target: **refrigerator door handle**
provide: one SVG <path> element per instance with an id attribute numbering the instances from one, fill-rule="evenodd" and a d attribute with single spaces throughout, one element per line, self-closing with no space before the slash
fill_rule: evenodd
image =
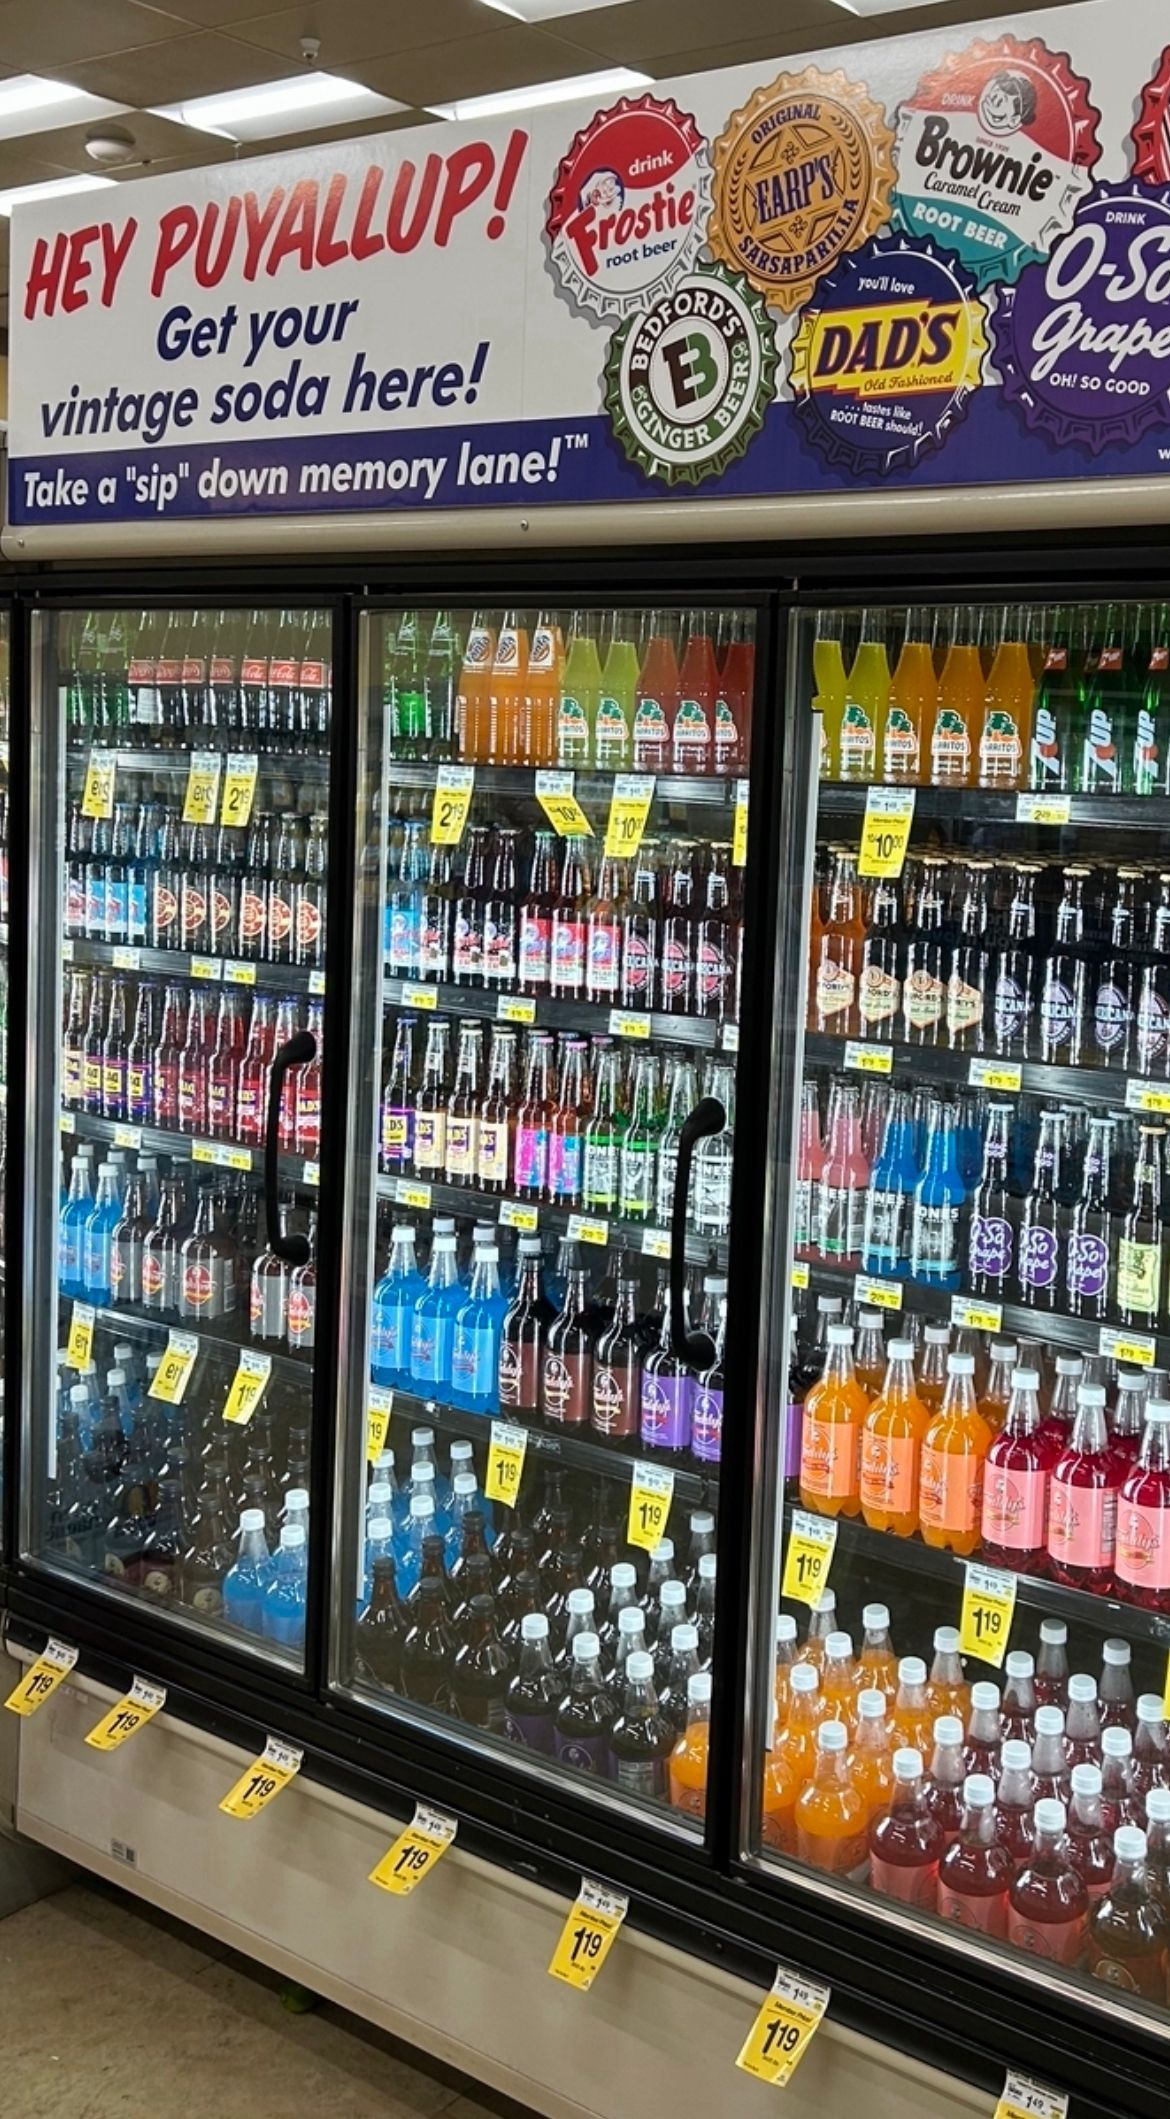
<path id="1" fill-rule="evenodd" d="M 272 1061 L 269 1084 L 264 1153 L 264 1196 L 269 1248 L 288 1264 L 298 1266 L 306 1263 L 310 1255 L 309 1238 L 301 1233 L 286 1235 L 281 1232 L 278 1191 L 278 1149 L 280 1112 L 286 1075 L 292 1068 L 306 1064 L 316 1058 L 317 1040 L 308 1030 L 301 1030 L 276 1050 Z"/>
<path id="2" fill-rule="evenodd" d="M 701 1372 L 713 1366 L 717 1354 L 712 1336 L 704 1330 L 691 1331 L 688 1327 L 685 1284 L 687 1213 L 693 1155 L 700 1140 L 719 1134 L 726 1126 L 727 1114 L 723 1104 L 716 1098 L 704 1097 L 687 1117 L 680 1130 L 671 1219 L 670 1290 L 671 1345 L 677 1359 Z"/>

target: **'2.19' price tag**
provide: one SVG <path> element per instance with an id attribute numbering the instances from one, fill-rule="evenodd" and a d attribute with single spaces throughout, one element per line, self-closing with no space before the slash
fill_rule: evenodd
<path id="1" fill-rule="evenodd" d="M 220 1803 L 220 1811 L 235 1818 L 249 1820 L 270 1802 L 299 1772 L 303 1759 L 303 1750 L 269 1736 L 263 1752 L 249 1767 Z"/>
<path id="2" fill-rule="evenodd" d="M 589 1989 L 602 1966 L 628 1911 L 628 1897 L 583 1877 L 580 1892 L 567 1920 L 548 1968 L 551 1976 L 581 1991 Z"/>
<path id="3" fill-rule="evenodd" d="M 827 1586 L 838 1530 L 836 1519 L 817 1516 L 801 1510 L 794 1510 L 785 1558 L 781 1595 L 814 1607 Z"/>
<path id="4" fill-rule="evenodd" d="M 474 788 L 474 767 L 442 766 L 437 774 L 432 806 L 430 833 L 431 842 L 438 845 L 455 845 L 460 842 L 469 812 Z"/>
<path id="5" fill-rule="evenodd" d="M 92 751 L 89 758 L 82 800 L 82 815 L 90 820 L 108 819 L 113 817 L 116 767 L 116 753 L 104 751 Z"/>
<path id="6" fill-rule="evenodd" d="M 414 1817 L 370 1874 L 368 1880 L 392 1895 L 409 1895 L 430 1871 L 453 1842 L 457 1829 L 457 1820 L 421 1803 L 416 1806 Z"/>
<path id="7" fill-rule="evenodd" d="M 485 1498 L 514 1509 L 518 1500 L 527 1446 L 527 1435 L 524 1428 L 493 1419 L 485 1487 Z"/>
<path id="8" fill-rule="evenodd" d="M 1017 1591 L 1017 1577 L 1012 1573 L 990 1569 L 975 1563 L 967 1563 L 960 1629 L 960 1649 L 963 1654 L 974 1656 L 997 1667 L 1002 1667 L 1009 1641 Z"/>
<path id="9" fill-rule="evenodd" d="M 827 2009 L 831 1991 L 781 1967 L 770 1991 L 737 2058 L 737 2067 L 777 2087 L 787 2085 Z"/>
<path id="10" fill-rule="evenodd" d="M 915 812 L 915 789 L 869 787 L 863 823 L 858 871 L 859 876 L 871 878 L 896 878 L 902 874 Z"/>
<path id="11" fill-rule="evenodd" d="M 258 757 L 253 754 L 232 754 L 227 757 L 219 821 L 223 826 L 246 826 L 250 819 L 258 775 Z"/>
<path id="12" fill-rule="evenodd" d="M 627 1542 L 649 1552 L 665 1538 L 674 1487 L 674 1474 L 671 1469 L 638 1462 L 633 1468 L 627 1527 Z"/>

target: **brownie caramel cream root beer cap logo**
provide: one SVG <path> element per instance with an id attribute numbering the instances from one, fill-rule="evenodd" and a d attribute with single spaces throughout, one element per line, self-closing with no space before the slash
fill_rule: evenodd
<path id="1" fill-rule="evenodd" d="M 1148 183 L 1162 185 L 1170 183 L 1170 45 L 1163 54 L 1153 78 L 1142 91 L 1141 110 L 1132 132 L 1135 153 L 1134 176 Z"/>
<path id="2" fill-rule="evenodd" d="M 604 317 L 626 317 L 644 308 L 655 296 L 675 285 L 696 259 L 712 197 L 708 150 L 693 117 L 680 111 L 675 102 L 647 96 L 625 100 L 598 114 L 578 133 L 557 172 L 549 201 L 546 228 L 552 270 L 576 308 Z"/>
<path id="3" fill-rule="evenodd" d="M 613 335 L 605 362 L 605 401 L 615 436 L 628 457 L 649 475 L 670 484 L 696 484 L 717 475 L 742 454 L 761 429 L 773 394 L 778 360 L 773 323 L 762 300 L 743 278 L 714 265 L 701 265 L 640 314 L 630 318 Z"/>
<path id="4" fill-rule="evenodd" d="M 842 72 L 827 74 L 810 67 L 798 75 L 782 75 L 731 116 L 714 149 L 715 198 L 706 236 L 712 253 L 766 294 L 770 303 L 789 313 L 806 300 L 818 278 L 888 221 L 893 180 L 893 133 L 879 104 Z"/>
<path id="5" fill-rule="evenodd" d="M 983 287 L 995 280 L 1013 281 L 1028 264 L 1047 256 L 1089 189 L 1101 149 L 1097 134 L 1099 115 L 1089 99 L 1089 83 L 1072 72 L 1068 58 L 1037 40 L 1026 44 L 1006 35 L 993 43 L 976 42 L 925 75 L 900 112 L 894 218 L 910 235 L 928 234 L 957 254 Z"/>

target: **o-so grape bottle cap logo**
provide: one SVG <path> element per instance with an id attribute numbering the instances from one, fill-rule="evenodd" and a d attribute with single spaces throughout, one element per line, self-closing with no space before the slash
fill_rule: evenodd
<path id="1" fill-rule="evenodd" d="M 552 270 L 577 308 L 603 316 L 624 317 L 644 308 L 646 301 L 674 285 L 695 261 L 712 197 L 709 152 L 692 116 L 682 113 L 674 102 L 647 97 L 623 100 L 595 117 L 577 136 L 558 170 L 549 202 L 546 229 Z"/>
<path id="2" fill-rule="evenodd" d="M 927 239 L 915 242 L 888 234 L 874 238 L 824 281 L 802 319 L 791 349 L 791 382 L 803 428 L 825 460 L 856 473 L 884 475 L 913 465 L 940 447 L 981 383 L 987 342 L 985 309 L 966 270 Z"/>
<path id="3" fill-rule="evenodd" d="M 1029 266 L 1015 287 L 1002 290 L 994 322 L 995 356 L 1005 395 L 1029 430 L 1047 433 L 1058 446 L 1079 445 L 1093 457 L 1113 445 L 1131 449 L 1147 431 L 1170 424 L 1170 187 L 1151 187 L 1135 179 L 1123 184 L 1100 184 L 1079 208 L 1072 229 L 1059 240 L 1046 263 Z"/>
<path id="4" fill-rule="evenodd" d="M 631 460 L 667 484 L 697 484 L 722 472 L 729 462 L 742 455 L 760 429 L 773 396 L 777 357 L 772 322 L 761 300 L 743 278 L 706 264 L 692 273 L 640 315 L 629 319 L 613 336 L 605 362 L 605 400 L 617 440 Z"/>
<path id="5" fill-rule="evenodd" d="M 926 75 L 900 112 L 894 218 L 910 235 L 929 234 L 958 255 L 982 287 L 996 280 L 1015 280 L 1026 265 L 1046 256 L 1070 223 L 1077 205 L 1091 187 L 1091 172 L 1100 158 L 1099 115 L 1089 100 L 1089 83 L 1073 73 L 1068 59 L 1037 41 L 1025 44 L 1007 35 L 991 45 L 977 42 Z"/>
<path id="6" fill-rule="evenodd" d="M 842 72 L 828 75 L 812 67 L 797 75 L 782 75 L 732 116 L 715 146 L 715 198 L 707 239 L 713 255 L 740 271 L 780 309 L 792 312 L 807 298 L 819 276 L 888 220 L 893 179 L 893 135 L 880 106 Z"/>
<path id="7" fill-rule="evenodd" d="M 1151 81 L 1142 91 L 1141 111 L 1132 132 L 1135 151 L 1134 176 L 1152 184 L 1170 183 L 1170 46 L 1168 46 Z"/>

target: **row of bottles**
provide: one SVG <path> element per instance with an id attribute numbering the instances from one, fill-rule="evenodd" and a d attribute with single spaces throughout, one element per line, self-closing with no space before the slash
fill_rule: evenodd
<path id="1" fill-rule="evenodd" d="M 154 609 L 69 611 L 57 618 L 55 642 L 58 687 L 65 727 L 76 739 L 195 748 L 212 747 L 218 733 L 242 751 L 313 751 L 329 744 L 332 715 L 332 619 L 326 612 L 294 609 Z"/>

